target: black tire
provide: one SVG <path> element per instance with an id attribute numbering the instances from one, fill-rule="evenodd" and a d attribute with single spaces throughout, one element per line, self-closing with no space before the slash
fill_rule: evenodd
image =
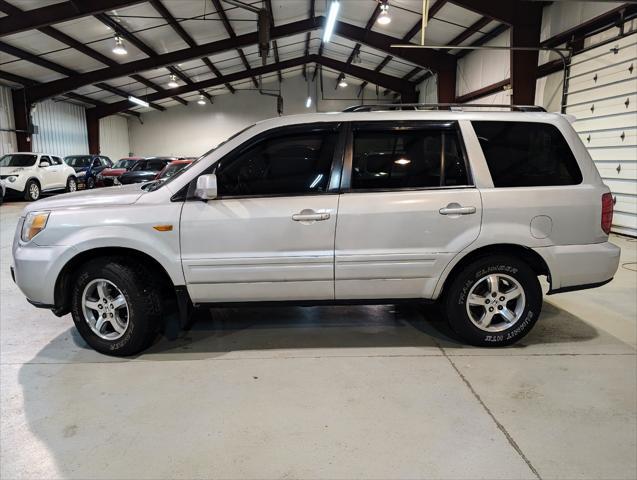
<path id="1" fill-rule="evenodd" d="M 495 255 L 478 259 L 462 269 L 449 286 L 444 299 L 444 311 L 451 328 L 463 339 L 470 344 L 485 347 L 500 347 L 513 344 L 525 336 L 532 328 L 540 315 L 542 304 L 542 290 L 536 273 L 524 262 L 512 257 Z M 488 288 L 490 284 L 486 277 L 496 274 L 500 280 L 497 284 L 504 290 L 513 288 L 508 279 L 513 278 L 523 289 L 524 307 L 519 304 L 518 319 L 508 327 L 504 317 L 497 310 L 513 311 L 519 300 L 508 300 L 504 293 L 493 298 Z M 492 308 L 493 322 L 488 328 L 501 330 L 489 331 L 478 326 L 470 316 L 470 311 L 475 319 L 483 312 L 486 318 L 487 310 Z M 479 292 L 478 299 L 483 298 L 488 305 L 467 307 L 470 293 L 475 286 L 474 294 Z"/>
<path id="2" fill-rule="evenodd" d="M 41 194 L 41 189 L 39 184 L 36 180 L 32 179 L 27 182 L 25 187 L 24 194 L 24 199 L 27 201 L 36 201 L 40 198 Z M 34 188 L 34 186 L 37 187 L 38 188 Z"/>
<path id="3" fill-rule="evenodd" d="M 93 177 L 89 177 L 86 182 L 86 187 L 87 189 L 91 189 L 95 188 L 95 180 Z"/>
<path id="4" fill-rule="evenodd" d="M 71 288 L 71 313 L 76 327 L 85 341 L 98 352 L 108 355 L 117 356 L 128 356 L 136 354 L 150 346 L 157 336 L 161 323 L 161 306 L 160 289 L 152 281 L 153 275 L 142 265 L 127 259 L 115 257 L 106 257 L 93 260 L 81 266 L 75 274 L 75 281 Z M 120 338 L 113 340 L 104 339 L 96 334 L 89 325 L 83 311 L 82 297 L 84 290 L 89 283 L 97 279 L 104 279 L 112 283 L 121 291 L 128 305 L 128 322 L 124 332 Z"/>
<path id="5" fill-rule="evenodd" d="M 69 176 L 68 180 L 67 178 L 66 192 L 72 192 L 77 191 L 77 181 L 74 176 Z"/>

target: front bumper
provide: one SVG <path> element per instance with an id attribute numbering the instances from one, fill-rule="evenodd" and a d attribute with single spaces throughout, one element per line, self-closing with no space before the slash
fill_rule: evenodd
<path id="1" fill-rule="evenodd" d="M 75 248 L 71 246 L 39 246 L 33 242 L 24 243 L 19 240 L 19 236 L 24 218 L 19 221 L 12 249 L 13 261 L 11 268 L 12 278 L 31 304 L 49 307 L 55 305 L 55 285 L 58 277 L 63 267 L 76 253 Z"/>
<path id="2" fill-rule="evenodd" d="M 6 189 L 6 195 L 8 196 L 14 194 L 22 194 L 24 191 L 26 183 L 26 179 L 21 176 L 17 176 L 19 177 L 13 182 L 9 182 L 7 179 L 3 179 L 4 184 Z"/>
<path id="3" fill-rule="evenodd" d="M 609 242 L 593 244 L 556 246 L 533 248 L 545 261 L 551 273 L 551 288 L 549 294 L 597 287 L 609 282 L 614 277 L 619 265 L 621 248 Z"/>

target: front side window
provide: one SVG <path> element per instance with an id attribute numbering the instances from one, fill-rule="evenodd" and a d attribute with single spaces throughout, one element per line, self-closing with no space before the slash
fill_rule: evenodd
<path id="1" fill-rule="evenodd" d="M 91 156 L 67 156 L 64 160 L 66 164 L 72 167 L 89 167 L 91 160 Z"/>
<path id="2" fill-rule="evenodd" d="M 468 185 L 467 173 L 464 159 L 456 130 L 451 128 L 429 128 L 411 127 L 399 128 L 363 127 L 353 131 L 353 160 L 351 180 L 351 189 L 393 189 L 462 186 Z"/>
<path id="3" fill-rule="evenodd" d="M 243 151 L 233 158 L 223 159 L 219 162 L 216 171 L 220 196 L 321 193 L 327 190 L 333 156 L 338 134 L 332 130 L 316 132 L 283 134 L 265 139 Z"/>
<path id="4" fill-rule="evenodd" d="M 473 121 L 473 126 L 482 147 L 495 187 L 513 187 L 574 185 L 582 182 L 582 176 L 575 158 L 564 138 L 556 127 L 549 124 L 529 122 Z"/>
<path id="5" fill-rule="evenodd" d="M 28 167 L 34 165 L 37 157 L 37 155 L 23 154 L 8 154 L 10 155 L 5 155 L 0 158 L 0 167 Z"/>

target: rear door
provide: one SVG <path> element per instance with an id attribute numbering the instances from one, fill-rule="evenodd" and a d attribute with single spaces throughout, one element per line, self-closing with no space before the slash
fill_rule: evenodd
<path id="1" fill-rule="evenodd" d="M 191 298 L 196 302 L 272 301 L 287 300 L 329 300 L 334 298 L 334 241 L 342 151 L 337 124 L 323 124 L 285 127 L 266 132 L 247 142 L 212 166 L 208 173 L 216 173 L 218 183 L 218 198 L 207 202 L 186 200 L 182 212 L 180 230 L 183 268 Z"/>
<path id="2" fill-rule="evenodd" d="M 42 181 L 42 190 L 46 190 L 58 188 L 60 187 L 60 173 L 61 166 L 57 166 L 50 156 L 46 155 L 42 155 L 39 160 L 39 165 L 40 165 L 44 162 L 48 163 L 48 166 L 39 166 Z"/>
<path id="3" fill-rule="evenodd" d="M 453 122 L 362 122 L 353 124 L 349 144 L 346 151 L 335 244 L 335 295 L 337 299 L 358 299 L 427 298 L 432 296 L 439 274 L 453 257 L 478 237 L 481 220 L 481 197 L 473 184 L 458 126 Z"/>

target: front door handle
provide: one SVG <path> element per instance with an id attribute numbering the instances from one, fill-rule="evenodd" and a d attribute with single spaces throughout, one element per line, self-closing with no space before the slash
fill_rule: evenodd
<path id="1" fill-rule="evenodd" d="M 467 215 L 476 213 L 476 209 L 474 206 L 470 206 L 464 207 L 458 204 L 454 203 L 448 205 L 444 208 L 439 209 L 439 213 L 442 215 Z"/>
<path id="2" fill-rule="evenodd" d="M 295 221 L 305 222 L 318 221 L 322 221 L 326 220 L 330 218 L 330 213 L 324 212 L 326 213 L 320 213 L 310 209 L 305 209 L 300 212 L 292 215 L 292 219 Z"/>

